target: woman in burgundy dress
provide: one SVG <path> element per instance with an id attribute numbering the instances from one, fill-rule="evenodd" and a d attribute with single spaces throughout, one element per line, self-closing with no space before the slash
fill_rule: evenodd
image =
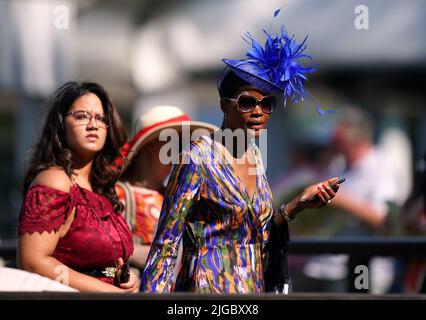
<path id="1" fill-rule="evenodd" d="M 19 219 L 18 233 L 19 237 L 19 264 L 21 268 L 61 282 L 82 291 L 125 292 L 138 292 L 139 282 L 134 274 L 127 271 L 127 261 L 133 250 L 132 236 L 126 222 L 120 214 L 123 207 L 116 194 L 114 188 L 117 178 L 110 166 L 119 152 L 119 147 L 125 143 L 126 135 L 118 115 L 108 95 L 100 85 L 90 82 L 69 82 L 57 90 L 49 103 L 49 113 L 40 138 L 32 152 L 24 183 L 24 200 Z"/>

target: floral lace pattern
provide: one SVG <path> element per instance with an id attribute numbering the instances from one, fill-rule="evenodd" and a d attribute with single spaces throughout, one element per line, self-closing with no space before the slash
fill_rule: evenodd
<path id="1" fill-rule="evenodd" d="M 76 185 L 72 186 L 69 192 L 65 192 L 43 185 L 33 185 L 28 191 L 22 206 L 19 219 L 18 231 L 19 235 L 35 233 L 58 231 L 75 207 L 75 217 L 66 235 L 59 240 L 53 255 L 57 259 L 66 265 L 78 271 L 90 270 L 114 266 L 117 259 L 121 256 L 125 262 L 133 252 L 132 235 L 122 215 L 113 212 L 113 208 L 108 199 L 94 192 Z"/>

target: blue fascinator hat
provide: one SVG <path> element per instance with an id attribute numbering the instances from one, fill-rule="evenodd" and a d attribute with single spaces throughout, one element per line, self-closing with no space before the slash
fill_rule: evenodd
<path id="1" fill-rule="evenodd" d="M 305 82 L 308 80 L 307 75 L 316 70 L 312 67 L 304 66 L 302 62 L 303 59 L 312 59 L 311 55 L 303 54 L 307 46 L 306 42 L 307 36 L 300 44 L 295 40 L 294 36 L 290 37 L 287 32 L 284 26 L 281 26 L 281 32 L 273 36 L 265 30 L 266 40 L 263 47 L 250 33 L 245 33 L 245 41 L 249 43 L 251 47 L 246 53 L 246 59 L 223 59 L 222 61 L 227 65 L 227 69 L 218 82 L 218 86 L 219 92 L 225 78 L 232 72 L 242 80 L 267 93 L 272 94 L 282 93 L 285 106 L 289 98 L 295 105 L 301 101 L 308 103 L 309 99 L 313 101 L 319 114 L 334 112 L 333 110 L 325 110 L 319 107 L 304 86 Z M 276 11 L 274 17 L 278 16 Z"/>

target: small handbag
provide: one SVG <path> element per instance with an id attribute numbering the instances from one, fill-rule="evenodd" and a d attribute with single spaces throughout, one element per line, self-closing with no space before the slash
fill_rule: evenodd
<path id="1" fill-rule="evenodd" d="M 275 225 L 273 217 L 269 222 L 269 240 L 265 248 L 266 256 L 265 281 L 265 292 L 273 292 L 279 294 L 287 294 L 292 290 L 292 286 L 288 263 L 288 251 L 287 244 L 289 240 L 289 236 L 288 225 L 286 221 L 280 226 Z"/>

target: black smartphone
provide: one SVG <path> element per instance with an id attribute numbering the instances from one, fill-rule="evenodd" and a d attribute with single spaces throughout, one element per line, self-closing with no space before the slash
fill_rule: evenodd
<path id="1" fill-rule="evenodd" d="M 336 187 L 336 185 L 343 183 L 345 180 L 345 178 L 341 177 L 343 178 L 341 178 L 337 181 L 331 184 L 330 187 L 333 188 L 334 191 L 334 187 Z"/>
<path id="2" fill-rule="evenodd" d="M 329 185 L 334 191 L 336 191 L 335 188 L 337 185 L 343 183 L 345 180 L 346 179 L 342 177 L 337 181 Z M 316 193 L 306 200 L 309 202 L 313 201 L 312 202 L 318 201 L 320 200 L 317 193 Z"/>
<path id="3" fill-rule="evenodd" d="M 130 264 L 128 260 L 124 265 L 122 269 L 122 271 L 120 277 L 120 283 L 125 283 L 129 281 L 130 275 Z"/>
<path id="4" fill-rule="evenodd" d="M 130 265 L 128 260 L 122 267 L 121 269 L 117 267 L 119 266 L 116 263 L 116 275 L 114 281 L 114 285 L 119 286 L 123 283 L 125 283 L 129 281 L 130 275 Z"/>

